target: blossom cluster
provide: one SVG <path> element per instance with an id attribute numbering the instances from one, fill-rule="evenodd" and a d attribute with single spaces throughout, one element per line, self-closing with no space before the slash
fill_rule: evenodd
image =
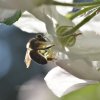
<path id="1" fill-rule="evenodd" d="M 68 0 L 72 3 L 65 2 L 61 3 L 62 2 L 58 2 L 51 0 L 40 0 L 11 0 L 0 0 L 0 22 L 9 25 L 13 24 L 22 29 L 23 30 L 30 32 L 39 32 L 39 31 L 43 32 L 48 33 L 51 35 L 53 43 L 55 44 L 55 50 L 62 53 L 62 55 L 66 55 L 68 57 L 67 58 L 62 57 L 62 58 L 55 61 L 55 68 L 54 68 L 49 72 L 48 73 L 44 79 L 49 88 L 53 91 L 53 93 L 59 97 L 60 97 L 68 93 L 78 89 L 89 84 L 91 84 L 96 83 L 100 81 L 100 55 L 99 57 L 100 51 L 100 28 L 100 18 L 99 20 L 100 15 L 99 10 L 98 11 L 100 5 L 96 5 L 97 3 L 89 3 L 93 6 L 89 6 L 87 2 L 87 5 L 90 7 L 85 7 L 77 13 L 72 17 L 66 17 L 61 13 L 63 12 L 59 12 L 59 7 L 57 6 L 58 4 L 64 6 L 65 6 L 64 3 L 68 6 L 60 9 L 60 11 L 64 11 L 62 10 L 61 9 L 66 9 L 66 13 L 67 13 L 67 8 L 71 11 L 72 11 L 73 7 L 77 5 L 73 4 L 72 2 L 74 1 L 70 0 Z M 88 11 L 92 9 L 93 11 L 86 16 L 80 16 L 80 14 L 84 14 L 87 10 Z M 27 18 L 22 17 L 25 15 L 29 15 L 28 16 Z M 80 3 L 79 7 L 81 6 L 83 7 L 82 3 L 81 5 Z M 71 5 L 72 7 L 67 7 Z"/>

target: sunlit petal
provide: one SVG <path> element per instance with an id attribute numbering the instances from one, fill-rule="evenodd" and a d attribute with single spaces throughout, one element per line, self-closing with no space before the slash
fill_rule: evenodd
<path id="1" fill-rule="evenodd" d="M 86 81 L 78 78 L 72 75 L 63 69 L 59 67 L 56 67 L 54 68 L 50 71 L 48 73 L 44 79 L 45 80 L 47 85 L 52 92 L 57 96 L 60 97 L 68 93 L 76 90 L 83 87 L 84 86 L 88 84 L 86 83 L 90 84 L 88 83 L 95 83 L 92 81 Z"/>
<path id="2" fill-rule="evenodd" d="M 31 14 L 27 12 L 25 12 L 21 15 L 23 16 L 15 23 L 13 24 L 22 30 L 30 33 L 34 33 L 32 32 L 36 33 L 39 32 L 44 33 L 48 32 L 46 30 L 45 24 L 39 20 Z"/>

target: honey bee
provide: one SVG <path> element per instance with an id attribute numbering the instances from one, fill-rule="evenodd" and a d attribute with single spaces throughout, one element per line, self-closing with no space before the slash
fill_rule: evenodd
<path id="1" fill-rule="evenodd" d="M 28 69 L 32 61 L 33 60 L 38 63 L 44 65 L 42 64 L 47 64 L 47 62 L 53 60 L 54 59 L 53 54 L 50 48 L 51 48 L 55 45 L 51 44 L 50 45 L 50 41 L 49 43 L 48 40 L 41 35 L 37 35 L 36 37 L 29 40 L 26 46 L 27 49 L 25 57 L 25 62 Z"/>

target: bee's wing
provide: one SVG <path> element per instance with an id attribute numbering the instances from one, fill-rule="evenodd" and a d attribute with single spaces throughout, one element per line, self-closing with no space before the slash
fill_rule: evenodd
<path id="1" fill-rule="evenodd" d="M 37 52 L 33 50 L 31 52 L 30 50 L 30 55 L 31 59 L 40 64 L 47 64 L 47 61 L 42 55 Z"/>
<path id="2" fill-rule="evenodd" d="M 30 56 L 30 50 L 27 49 L 24 62 L 25 62 L 25 63 L 27 67 L 28 69 L 30 65 L 32 60 Z"/>

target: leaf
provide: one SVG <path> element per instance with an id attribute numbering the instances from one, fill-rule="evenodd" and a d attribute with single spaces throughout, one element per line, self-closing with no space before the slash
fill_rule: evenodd
<path id="1" fill-rule="evenodd" d="M 17 12 L 12 16 L 8 18 L 6 18 L 2 21 L 0 23 L 3 23 L 7 25 L 11 25 L 15 22 L 20 18 L 22 13 L 21 13 L 20 9 L 19 11 L 15 11 Z"/>
<path id="2" fill-rule="evenodd" d="M 66 95 L 61 98 L 61 100 L 100 100 L 100 83 L 96 83 L 96 84 L 89 85 L 82 88 L 76 91 L 72 92 L 71 93 Z"/>

